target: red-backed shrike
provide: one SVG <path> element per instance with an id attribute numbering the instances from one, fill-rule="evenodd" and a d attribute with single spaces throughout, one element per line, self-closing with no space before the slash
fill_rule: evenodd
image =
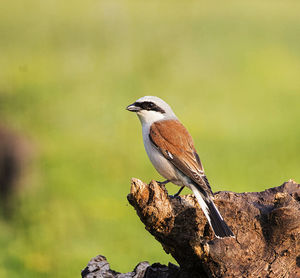
<path id="1" fill-rule="evenodd" d="M 213 202 L 213 194 L 208 181 L 205 175 L 203 166 L 195 149 L 192 137 L 184 126 L 179 121 L 169 105 L 160 98 L 153 96 L 146 96 L 139 99 L 135 102 L 127 107 L 127 111 L 136 112 L 141 122 L 144 145 L 149 158 L 156 169 L 163 177 L 167 179 L 164 183 L 171 182 L 182 187 L 176 195 L 178 195 L 185 186 L 191 189 L 196 197 L 208 221 L 216 236 L 220 238 L 227 237 L 234 237 L 234 235 L 224 220 Z"/>

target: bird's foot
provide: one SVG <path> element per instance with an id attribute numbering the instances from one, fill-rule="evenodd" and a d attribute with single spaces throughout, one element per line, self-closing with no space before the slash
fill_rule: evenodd
<path id="1" fill-rule="evenodd" d="M 159 181 L 155 181 L 160 185 L 164 185 L 170 182 L 170 180 L 166 180 L 166 181 L 161 182 Z"/>
<path id="2" fill-rule="evenodd" d="M 174 198 L 178 197 L 182 190 L 183 190 L 184 186 L 182 186 L 177 193 L 173 195 L 169 195 L 169 197 Z"/>

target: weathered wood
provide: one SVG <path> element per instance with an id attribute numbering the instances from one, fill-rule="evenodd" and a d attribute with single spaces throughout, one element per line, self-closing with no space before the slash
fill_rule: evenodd
<path id="1" fill-rule="evenodd" d="M 120 273 L 110 269 L 110 266 L 105 257 L 99 254 L 98 256 L 90 260 L 86 268 L 82 270 L 81 274 L 83 278 L 172 278 L 179 277 L 178 275 L 180 271 L 179 267 L 176 266 L 170 263 L 168 266 L 162 265 L 157 263 L 150 266 L 148 262 L 142 262 L 138 264 L 132 272 L 124 273 Z M 184 277 L 188 278 L 188 276 Z"/>
<path id="2" fill-rule="evenodd" d="M 82 273 L 82 277 L 107 277 L 124 278 L 129 277 L 142 278 L 196 278 L 219 277 L 237 277 L 300 278 L 300 185 L 291 180 L 278 187 L 268 189 L 262 192 L 245 193 L 223 192 L 215 193 L 215 203 L 236 237 L 220 239 L 215 237 L 202 211 L 193 195 L 188 195 L 176 197 L 169 196 L 164 186 L 154 181 L 147 184 L 137 179 L 132 179 L 131 191 L 127 198 L 130 203 L 135 209 L 141 221 L 145 224 L 145 228 L 161 243 L 165 251 L 173 256 L 178 263 L 180 268 L 173 265 L 165 266 L 158 264 L 150 265 L 144 262 L 138 265 L 133 272 L 122 274 L 110 270 L 107 262 L 103 263 L 104 258 L 100 256 L 102 265 L 96 272 L 88 272 L 88 266 Z M 91 273 L 95 276 L 87 276 Z"/>
<path id="3" fill-rule="evenodd" d="M 153 181 L 148 185 L 137 179 L 132 179 L 131 193 L 128 195 L 128 199 L 147 229 L 162 245 L 165 251 L 174 257 L 184 271 L 190 273 L 190 277 L 300 277 L 300 185 L 291 180 L 278 187 L 261 192 L 245 193 L 221 192 L 215 193 L 215 203 L 226 221 L 237 237 L 221 239 L 215 238 L 200 207 L 193 195 L 182 196 L 174 198 L 168 195 L 165 187 Z"/>

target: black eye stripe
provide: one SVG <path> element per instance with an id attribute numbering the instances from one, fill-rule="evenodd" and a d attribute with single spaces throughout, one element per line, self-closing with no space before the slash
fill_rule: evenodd
<path id="1" fill-rule="evenodd" d="M 165 113 L 165 110 L 164 110 L 158 106 L 154 103 L 150 101 L 145 101 L 143 102 L 137 102 L 133 104 L 138 107 L 139 107 L 144 110 L 152 111 L 156 111 L 161 113 Z"/>

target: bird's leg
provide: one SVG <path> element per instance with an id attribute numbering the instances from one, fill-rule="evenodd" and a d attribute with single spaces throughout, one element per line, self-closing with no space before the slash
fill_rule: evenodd
<path id="1" fill-rule="evenodd" d="M 184 188 L 184 186 L 182 186 L 177 193 L 172 196 L 175 197 L 179 196 L 179 195 Z"/>
<path id="2" fill-rule="evenodd" d="M 162 182 L 158 181 L 155 181 L 160 185 L 164 185 L 170 182 L 170 180 L 166 180 Z"/>

